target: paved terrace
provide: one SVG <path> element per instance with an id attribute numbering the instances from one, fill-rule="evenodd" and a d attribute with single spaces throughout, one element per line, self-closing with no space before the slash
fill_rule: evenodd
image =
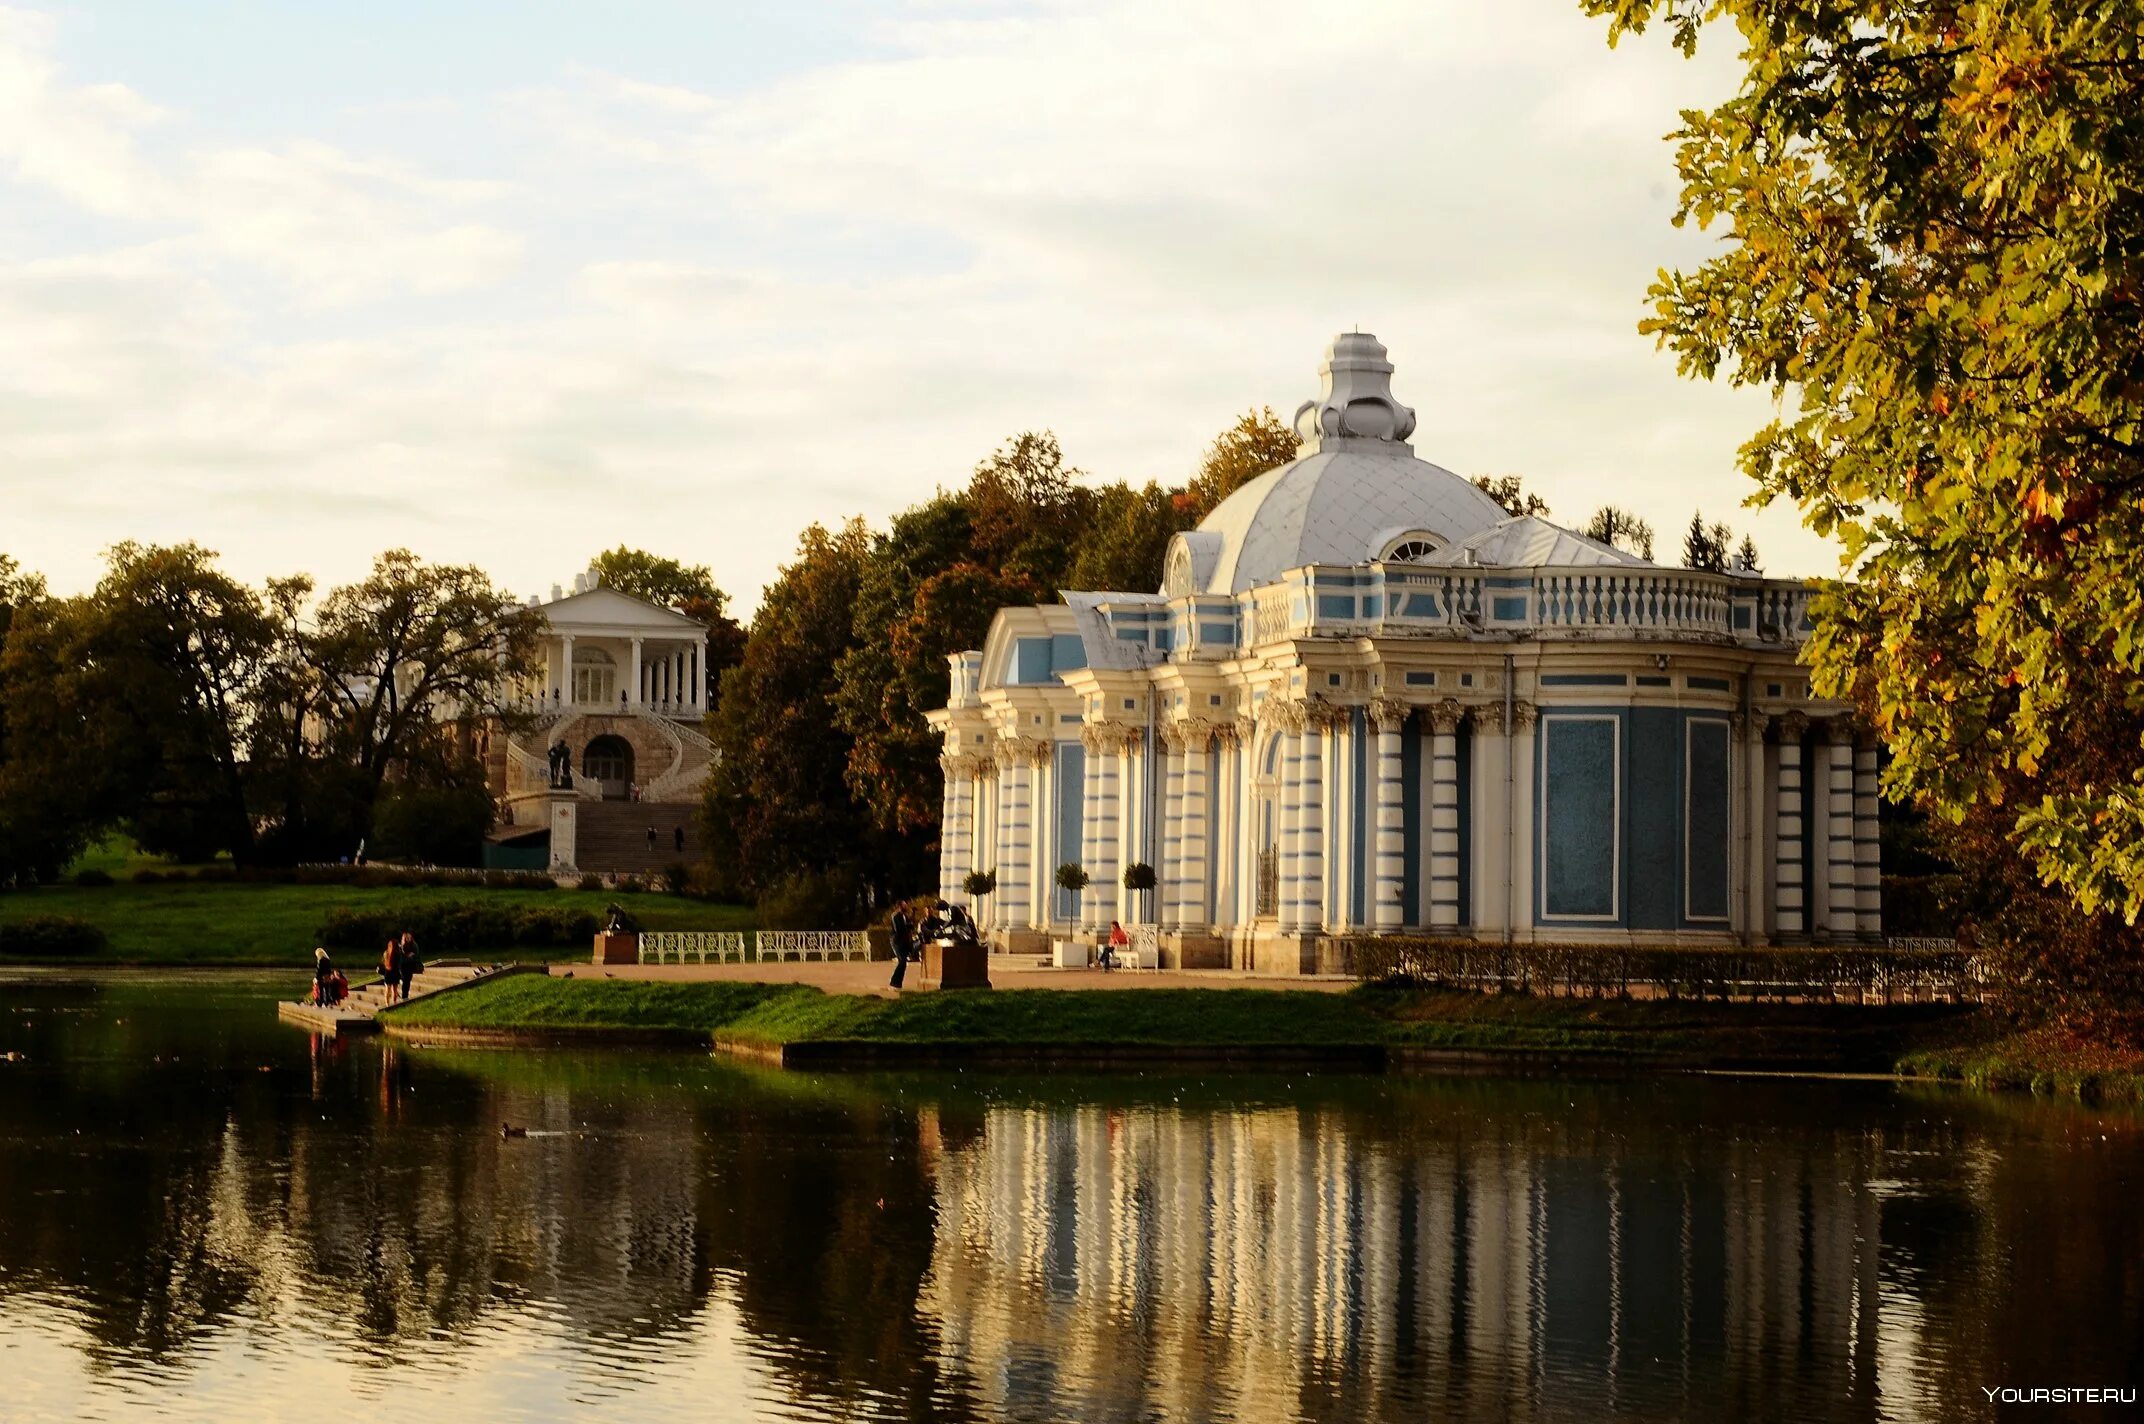
<path id="1" fill-rule="evenodd" d="M 1193 971 L 1057 969 L 1029 956 L 992 956 L 989 968 L 993 987 L 1000 990 L 1205 988 L 1209 989 L 1246 988 L 1341 992 L 1357 984 L 1353 977 L 1269 976 L 1215 969 Z M 557 964 L 550 971 L 554 977 L 638 979 L 677 982 L 710 982 L 727 981 L 806 984 L 834 993 L 895 997 L 888 983 L 893 968 L 890 961 L 780 962 L 735 964 L 629 965 Z M 911 963 L 909 974 L 916 976 L 921 966 Z"/>

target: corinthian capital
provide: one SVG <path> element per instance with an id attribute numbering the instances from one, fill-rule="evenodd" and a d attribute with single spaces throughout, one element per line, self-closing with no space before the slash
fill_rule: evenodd
<path id="1" fill-rule="evenodd" d="M 1441 734 L 1449 734 L 1455 732 L 1466 711 L 1456 699 L 1446 697 L 1426 710 L 1434 732 Z"/>
<path id="2" fill-rule="evenodd" d="M 1535 704 L 1529 701 L 1515 700 L 1511 705 L 1512 731 L 1515 733 L 1529 731 L 1534 727 L 1537 720 L 1538 710 Z"/>
<path id="3" fill-rule="evenodd" d="M 1779 718 L 1777 723 L 1781 740 L 1798 743 L 1803 739 L 1808 730 L 1810 722 L 1806 714 L 1797 709 L 1786 713 Z"/>
<path id="4" fill-rule="evenodd" d="M 1367 716 L 1380 733 L 1396 733 L 1402 730 L 1411 710 L 1408 705 L 1396 699 L 1384 696 L 1379 696 L 1371 699 L 1367 706 Z"/>

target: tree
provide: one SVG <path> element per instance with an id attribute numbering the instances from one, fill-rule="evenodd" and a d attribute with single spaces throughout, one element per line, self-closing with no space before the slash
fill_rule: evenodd
<path id="1" fill-rule="evenodd" d="M 1700 512 L 1693 512 L 1691 523 L 1686 531 L 1683 547 L 1683 563 L 1685 567 L 1715 572 L 1726 572 L 1734 537 L 1733 531 L 1724 523 L 1716 522 L 1707 527 Z"/>
<path id="2" fill-rule="evenodd" d="M 1300 444 L 1296 433 L 1269 407 L 1258 407 L 1247 411 L 1212 441 L 1179 501 L 1186 528 L 1195 524 L 1248 481 L 1297 458 Z M 1090 587 L 1113 587 L 1104 583 Z"/>
<path id="3" fill-rule="evenodd" d="M 1649 560 L 1654 556 L 1654 534 L 1650 525 L 1634 514 L 1613 505 L 1604 505 L 1596 511 L 1581 532 L 1588 537 L 1600 542 L 1610 544 Z"/>
<path id="4" fill-rule="evenodd" d="M 1490 476 L 1478 475 L 1471 478 L 1471 483 L 1488 495 L 1512 516 L 1534 516 L 1546 518 L 1550 515 L 1550 508 L 1546 501 L 1537 495 L 1523 491 L 1522 477 L 1517 475 Z"/>
<path id="5" fill-rule="evenodd" d="M 1120 483 L 1108 485 L 1095 492 L 1095 507 L 1087 535 L 1081 539 L 1064 579 L 1065 586 L 1075 589 L 1152 592 L 1160 587 L 1167 547 L 1173 534 L 1196 523 L 1181 507 L 1181 497 L 1150 481 L 1141 488 Z"/>
<path id="6" fill-rule="evenodd" d="M 868 811 L 852 795 L 846 778 L 852 741 L 835 723 L 836 668 L 855 644 L 856 608 L 872 540 L 860 518 L 832 531 L 816 524 L 804 531 L 796 558 L 781 570 L 754 617 L 743 660 L 725 676 L 710 731 L 721 755 L 711 771 L 703 820 L 717 884 L 733 893 L 765 899 L 809 883 L 837 886 L 842 911 L 892 885 L 911 883 L 921 858 L 891 855 L 888 839 L 874 834 Z"/>
<path id="7" fill-rule="evenodd" d="M 322 743 L 326 754 L 351 772 L 346 793 L 367 826 L 388 776 L 450 786 L 463 778 L 471 752 L 462 730 L 483 718 L 512 719 L 507 706 L 513 688 L 535 673 L 543 614 L 517 603 L 473 566 L 428 565 L 404 549 L 380 554 L 366 580 L 332 590 L 320 604 L 314 628 L 301 644 L 322 712 Z"/>
<path id="8" fill-rule="evenodd" d="M 118 817 L 120 803 L 102 739 L 112 719 L 91 723 L 86 713 L 94 703 L 83 672 L 87 600 L 54 600 L 19 576 L 8 595 L 9 632 L 0 650 L 0 813 L 0 885 L 55 882 L 67 864 Z"/>
<path id="9" fill-rule="evenodd" d="M 1745 533 L 1737 550 L 1736 559 L 1743 570 L 1752 573 L 1761 573 L 1762 567 L 1758 551 L 1751 536 Z"/>
<path id="10" fill-rule="evenodd" d="M 1984 803 L 2000 805 L 2033 868 L 2082 907 L 2135 921 L 2144 907 L 2144 595 L 2136 574 L 2144 526 L 2144 214 L 2144 147 L 2135 140 L 2144 91 L 2135 6 L 2122 0 L 1993 0 L 1967 8 L 1871 0 L 1787 7 L 1754 0 L 1583 0 L 1587 11 L 1612 18 L 1611 39 L 1659 22 L 1690 52 L 1707 16 L 1735 19 L 1744 51 L 1740 91 L 1714 109 L 1686 111 L 1677 138 L 1683 191 L 1677 219 L 1727 229 L 1714 258 L 1656 282 L 1646 324 L 1690 375 L 1772 387 L 1783 412 L 1745 445 L 1741 462 L 1764 498 L 1792 498 L 1809 527 L 1838 539 L 1856 578 L 1825 589 L 1809 654 L 1818 690 L 1833 697 L 1861 690 L 1890 750 L 1883 787 L 1958 822 Z M 2081 707 L 2119 708 L 2110 743 L 2080 746 Z M 2053 781 L 2048 768 L 2082 763 L 2089 779 Z"/>

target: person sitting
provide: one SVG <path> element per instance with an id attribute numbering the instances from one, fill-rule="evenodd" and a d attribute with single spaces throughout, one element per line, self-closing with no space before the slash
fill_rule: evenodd
<path id="1" fill-rule="evenodd" d="M 1118 951 L 1129 948 L 1129 936 L 1119 921 L 1112 919 L 1109 932 L 1100 948 L 1098 956 L 1098 964 L 1105 972 L 1118 967 Z"/>

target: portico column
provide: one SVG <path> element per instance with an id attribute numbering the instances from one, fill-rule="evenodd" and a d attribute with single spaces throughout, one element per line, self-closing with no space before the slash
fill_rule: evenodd
<path id="1" fill-rule="evenodd" d="M 1208 924 L 1209 882 L 1208 788 L 1209 729 L 1201 722 L 1187 722 L 1179 728 L 1179 750 L 1181 802 L 1178 818 L 1179 868 L 1178 927 L 1186 931 L 1202 929 Z"/>
<path id="2" fill-rule="evenodd" d="M 642 639 L 636 636 L 631 639 L 630 676 L 629 684 L 631 705 L 638 706 L 644 699 L 644 691 L 642 685 Z"/>
<path id="3" fill-rule="evenodd" d="M 1515 701 L 1510 705 L 1511 724 L 1509 743 L 1512 788 L 1511 931 L 1514 938 L 1531 940 L 1534 923 L 1535 764 L 1534 751 L 1537 706 L 1527 701 Z"/>
<path id="4" fill-rule="evenodd" d="M 1301 813 L 1298 850 L 1298 926 L 1303 933 L 1317 933 L 1325 925 L 1326 875 L 1325 763 L 1330 743 L 1331 717 L 1324 704 L 1307 705 L 1300 774 Z"/>
<path id="5" fill-rule="evenodd" d="M 1510 765 L 1510 740 L 1505 729 L 1503 705 L 1500 701 L 1471 707 L 1469 713 L 1474 731 L 1472 808 L 1475 830 L 1472 841 L 1471 865 L 1462 865 L 1462 875 L 1470 875 L 1474 886 L 1472 928 L 1479 937 L 1499 936 L 1505 928 L 1510 881 L 1510 837 L 1508 796 Z"/>
<path id="6" fill-rule="evenodd" d="M 1259 740 L 1257 723 L 1248 717 L 1236 719 L 1234 732 L 1235 748 L 1234 817 L 1236 821 L 1234 891 L 1236 925 L 1246 927 L 1254 925 L 1258 917 L 1260 839 L 1257 822 L 1257 804 L 1253 789 Z"/>
<path id="7" fill-rule="evenodd" d="M 1304 812 L 1303 770 L 1308 742 L 1298 708 L 1284 704 L 1279 710 L 1284 728 L 1280 759 L 1279 828 L 1277 839 L 1277 893 L 1275 909 L 1279 929 L 1286 934 L 1299 933 L 1303 925 L 1301 854 Z"/>
<path id="8" fill-rule="evenodd" d="M 1030 752 L 1032 763 L 1027 779 L 1029 806 L 1029 929 L 1046 931 L 1053 928 L 1055 909 L 1054 871 L 1059 858 L 1057 854 L 1056 819 L 1052 813 L 1054 771 L 1051 742 L 1037 739 Z"/>
<path id="9" fill-rule="evenodd" d="M 563 679 L 560 684 L 562 705 L 571 707 L 574 703 L 576 697 L 573 674 L 573 659 L 574 637 L 569 634 L 561 636 L 562 652 L 564 667 Z"/>
<path id="10" fill-rule="evenodd" d="M 1160 864 L 1157 868 L 1161 903 L 1158 922 L 1168 929 L 1181 926 L 1184 897 L 1181 836 L 1184 757 L 1181 726 L 1171 723 L 1161 727 L 1159 734 L 1164 750 L 1164 759 Z"/>
<path id="11" fill-rule="evenodd" d="M 1393 699 L 1377 698 L 1368 705 L 1368 717 L 1376 729 L 1374 852 L 1372 908 L 1372 927 L 1381 933 L 1393 933 L 1403 928 L 1407 912 L 1404 905 L 1405 843 L 1403 761 L 1401 734 L 1409 709 Z"/>
<path id="12" fill-rule="evenodd" d="M 1097 792 L 1097 838 L 1089 866 L 1097 928 L 1105 928 L 1110 919 L 1124 919 L 1120 905 L 1121 890 L 1119 849 L 1122 836 L 1120 800 L 1120 765 L 1125 752 L 1121 729 L 1106 725 L 1097 728 L 1094 759 L 1098 769 Z"/>
<path id="13" fill-rule="evenodd" d="M 1431 744 L 1431 809 L 1429 826 L 1430 932 L 1451 933 L 1458 929 L 1459 872 L 1458 778 L 1456 728 L 1464 712 L 1457 700 L 1446 698 L 1427 711 L 1433 733 Z"/>
<path id="14" fill-rule="evenodd" d="M 1853 728 L 1847 718 L 1839 717 L 1827 723 L 1824 747 L 1828 796 L 1825 837 L 1827 881 L 1827 915 L 1824 922 L 1833 943 L 1852 940 L 1858 937 L 1858 913 L 1854 813 Z"/>
<path id="15" fill-rule="evenodd" d="M 1088 875 L 1089 887 L 1081 893 L 1079 901 L 1083 928 L 1092 933 L 1105 929 L 1109 917 L 1104 901 L 1106 882 L 1099 874 L 1099 856 L 1103 837 L 1102 790 L 1105 756 L 1098 726 L 1089 722 L 1081 729 L 1081 741 L 1084 752 L 1081 794 L 1081 822 L 1082 840 L 1079 862 Z"/>
<path id="16" fill-rule="evenodd" d="M 956 773 L 957 755 L 945 754 L 940 757 L 942 775 L 939 898 L 950 902 L 954 896 L 958 874 L 957 825 L 958 779 Z"/>
<path id="17" fill-rule="evenodd" d="M 1865 734 L 1856 741 L 1854 757 L 1853 814 L 1856 882 L 1857 934 L 1863 941 L 1881 941 L 1883 937 L 1881 918 L 1878 752 L 1873 734 Z"/>
<path id="18" fill-rule="evenodd" d="M 1010 788 L 1010 825 L 1008 829 L 1008 849 L 1011 856 L 1015 895 L 1008 903 L 1012 928 L 1031 928 L 1035 911 L 1033 900 L 1033 872 L 1037 849 L 1034 819 L 1036 768 L 1031 749 L 1031 740 L 1023 738 L 1014 746 Z"/>
<path id="19" fill-rule="evenodd" d="M 1765 716 L 1738 712 L 1735 723 L 1737 749 L 1742 758 L 1743 783 L 1739 838 L 1741 850 L 1734 883 L 1741 896 L 1738 926 L 1745 944 L 1760 944 L 1765 938 L 1764 907 L 1764 879 L 1773 861 L 1764 813 L 1765 771 Z"/>
<path id="20" fill-rule="evenodd" d="M 1790 711 L 1779 719 L 1778 776 L 1774 871 L 1777 932 L 1781 938 L 1804 936 L 1808 931 L 1802 852 L 1804 828 L 1801 742 L 1809 721 L 1800 711 Z"/>

